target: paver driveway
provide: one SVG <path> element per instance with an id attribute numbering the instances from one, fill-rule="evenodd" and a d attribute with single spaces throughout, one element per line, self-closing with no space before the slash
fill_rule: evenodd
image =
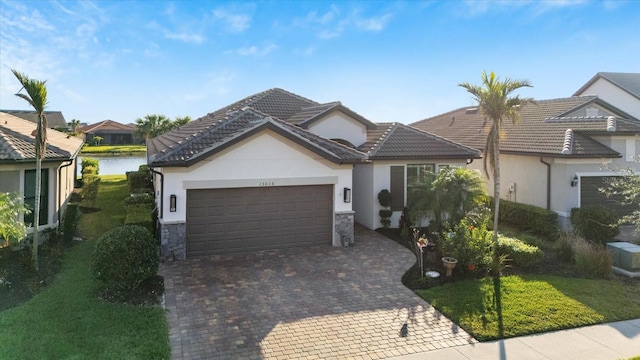
<path id="1" fill-rule="evenodd" d="M 325 246 L 196 258 L 187 261 L 161 264 L 160 273 L 165 277 L 165 302 L 170 330 L 170 342 L 173 359 L 315 359 L 378 359 L 476 342 L 473 338 L 401 284 L 401 276 L 415 261 L 414 255 L 408 250 L 375 232 L 356 226 L 356 246 L 348 248 Z M 408 324 L 408 337 L 400 337 L 400 330 L 404 323 Z"/>

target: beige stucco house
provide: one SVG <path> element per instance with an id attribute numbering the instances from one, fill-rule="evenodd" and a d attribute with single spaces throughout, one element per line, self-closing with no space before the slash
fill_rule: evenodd
<path id="1" fill-rule="evenodd" d="M 58 225 L 74 186 L 74 180 L 76 157 L 83 145 L 83 140 L 52 129 L 47 129 L 47 145 L 45 155 L 42 161 L 42 182 L 40 216 L 40 224 L 43 228 L 54 227 Z M 35 201 L 35 139 L 33 135 L 37 124 L 0 111 L 0 192 L 15 192 L 23 195 L 25 202 L 33 208 Z M 24 221 L 30 225 L 33 221 L 33 214 L 25 216 Z"/>
<path id="2" fill-rule="evenodd" d="M 162 254 L 164 258 L 184 259 L 192 256 L 321 244 L 348 245 L 354 242 L 354 221 L 371 228 L 379 227 L 377 195 L 381 189 L 390 189 L 396 198 L 396 205 L 401 207 L 405 201 L 407 178 L 427 169 L 443 165 L 463 166 L 479 156 L 478 151 L 402 124 L 375 124 L 338 102 L 321 104 L 281 89 L 271 89 L 243 99 L 151 140 L 147 144 L 148 163 L 154 171 L 154 183 L 158 207 Z"/>
<path id="3" fill-rule="evenodd" d="M 595 95 L 585 95 L 566 98 L 543 100 L 521 107 L 521 123 L 514 125 L 508 121 L 504 123 L 500 162 L 501 172 L 501 198 L 549 209 L 558 213 L 562 226 L 568 226 L 571 209 L 589 204 L 607 204 L 621 213 L 632 210 L 605 196 L 597 189 L 602 187 L 608 176 L 616 176 L 618 168 L 632 168 L 640 173 L 640 120 L 628 112 Z M 413 123 L 414 127 L 434 133 L 479 150 L 483 149 L 490 124 L 476 107 L 464 107 L 447 113 Z M 472 163 L 470 167 L 483 171 L 482 161 Z M 488 189 L 492 193 L 493 183 L 489 180 Z M 640 91 L 640 82 L 634 88 Z M 634 76 L 635 81 L 640 81 L 640 77 Z M 634 111 L 633 105 L 627 108 Z"/>

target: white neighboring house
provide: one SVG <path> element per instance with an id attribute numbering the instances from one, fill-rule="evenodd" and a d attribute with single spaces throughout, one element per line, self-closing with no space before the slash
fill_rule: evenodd
<path id="1" fill-rule="evenodd" d="M 573 96 L 595 95 L 616 107 L 624 111 L 637 119 L 640 119 L 640 73 L 599 72 L 576 92 Z"/>
<path id="2" fill-rule="evenodd" d="M 84 142 L 80 139 L 52 129 L 47 129 L 47 143 L 45 156 L 42 160 L 42 181 L 40 209 L 40 224 L 42 228 L 54 227 L 58 225 L 74 186 L 74 181 L 76 158 Z M 15 192 L 21 194 L 32 209 L 35 203 L 35 176 L 36 172 L 35 149 L 35 138 L 32 134 L 36 131 L 36 124 L 4 112 L 0 112 L 0 192 Z M 33 213 L 25 216 L 24 221 L 29 224 L 33 224 Z"/>
<path id="3" fill-rule="evenodd" d="M 148 164 L 153 171 L 161 234 L 161 252 L 163 258 L 180 260 L 194 256 L 322 244 L 338 246 L 354 243 L 354 220 L 370 228 L 379 227 L 377 193 L 384 188 L 406 195 L 406 178 L 417 171 L 418 166 L 463 165 L 480 155 L 478 151 L 400 124 L 374 124 L 338 102 L 321 104 L 280 89 L 271 89 L 248 97 L 153 139 L 147 143 Z M 397 206 L 404 205 L 405 196 L 399 194 Z M 399 181 L 393 180 L 392 170 Z"/>
<path id="4" fill-rule="evenodd" d="M 568 228 L 571 209 L 589 204 L 607 204 L 622 214 L 634 210 L 606 197 L 597 190 L 604 185 L 607 176 L 617 176 L 616 167 L 631 167 L 640 172 L 640 164 L 637 160 L 640 149 L 640 120 L 594 95 L 536 101 L 521 108 L 521 123 L 514 125 L 505 120 L 500 147 L 501 195 L 504 199 L 549 209 L 558 213 L 561 227 Z M 490 124 L 476 107 L 465 107 L 414 123 L 414 127 L 443 136 L 479 150 L 483 150 Z M 472 163 L 471 167 L 483 170 L 482 161 Z M 488 183 L 489 193 L 493 191 L 492 178 Z"/>

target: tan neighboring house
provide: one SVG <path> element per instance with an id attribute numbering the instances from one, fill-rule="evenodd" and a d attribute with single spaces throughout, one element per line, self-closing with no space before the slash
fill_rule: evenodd
<path id="1" fill-rule="evenodd" d="M 65 129 L 69 127 L 61 111 L 44 111 L 47 118 L 47 127 L 54 129 Z M 4 110 L 0 109 L 0 112 L 6 113 L 34 123 L 37 123 L 38 116 L 36 112 L 32 110 Z"/>
<path id="2" fill-rule="evenodd" d="M 395 123 L 375 124 L 338 102 L 320 103 L 280 89 L 269 89 L 224 107 L 147 142 L 148 165 L 153 169 L 161 235 L 161 251 L 164 258 L 183 259 L 195 256 L 257 250 L 316 245 L 346 246 L 354 243 L 354 221 L 370 228 L 380 227 L 377 194 L 384 189 L 390 189 L 395 199 L 394 210 L 400 210 L 406 201 L 407 185 L 419 178 L 421 173 L 445 165 L 463 166 L 479 156 L 479 151 L 405 125 Z M 400 212 L 396 211 L 393 218 L 395 227 Z"/>
<path id="3" fill-rule="evenodd" d="M 631 210 L 606 197 L 598 191 L 608 176 L 616 176 L 615 167 L 630 167 L 640 172 L 638 157 L 640 150 L 640 121 L 629 113 L 596 96 L 578 96 L 574 97 L 545 100 L 521 107 L 521 122 L 515 126 L 508 121 L 504 123 L 500 157 L 501 179 L 501 197 L 515 202 L 529 204 L 552 210 L 559 214 L 561 225 L 567 227 L 571 209 L 589 204 L 607 204 L 621 213 L 625 213 Z M 414 127 L 431 132 L 479 150 L 483 149 L 490 125 L 476 107 L 463 107 L 447 113 L 413 123 Z M 477 161 L 469 166 L 482 171 L 482 161 Z M 489 180 L 488 187 L 491 194 L 494 184 Z"/>
<path id="4" fill-rule="evenodd" d="M 90 144 L 94 144 L 94 138 L 99 136 L 103 139 L 100 142 L 101 145 L 127 145 L 135 143 L 135 137 L 136 127 L 132 125 L 122 124 L 113 120 L 105 120 L 100 122 L 80 127 L 79 132 L 83 133 L 85 141 Z"/>
<path id="5" fill-rule="evenodd" d="M 0 192 L 15 192 L 21 194 L 24 198 L 26 203 L 33 207 L 35 203 L 35 177 L 36 173 L 35 148 L 35 139 L 33 135 L 36 129 L 36 124 L 4 112 L 0 112 Z M 42 161 L 42 182 L 40 216 L 40 224 L 44 228 L 58 226 L 62 214 L 74 187 L 74 180 L 76 157 L 84 143 L 80 139 L 52 129 L 47 129 L 47 143 L 45 155 Z M 29 224 L 33 224 L 33 214 L 25 216 L 24 221 Z"/>

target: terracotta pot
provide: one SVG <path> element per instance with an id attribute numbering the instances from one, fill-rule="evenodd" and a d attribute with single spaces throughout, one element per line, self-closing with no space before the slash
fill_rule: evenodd
<path id="1" fill-rule="evenodd" d="M 447 278 L 452 276 L 452 270 L 455 268 L 458 261 L 455 258 L 451 257 L 443 257 L 442 259 L 444 268 L 446 269 L 446 274 Z"/>

